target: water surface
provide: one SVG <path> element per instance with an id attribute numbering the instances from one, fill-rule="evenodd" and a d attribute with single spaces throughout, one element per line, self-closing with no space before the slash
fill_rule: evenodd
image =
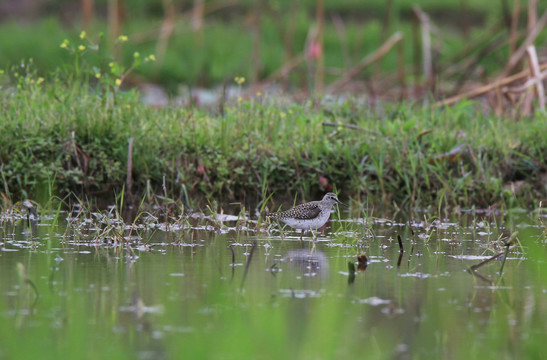
<path id="1" fill-rule="evenodd" d="M 133 226 L 119 222 L 113 215 L 61 213 L 55 226 L 53 214 L 34 222 L 7 216 L 1 221 L 0 260 L 0 316 L 0 358 L 93 358 L 100 357 L 153 359 L 169 358 L 267 359 L 288 358 L 309 359 L 329 359 L 353 356 L 377 358 L 493 358 L 538 357 L 546 351 L 547 281 L 545 217 L 525 215 L 491 218 L 468 215 L 442 220 L 400 220 L 351 218 L 332 221 L 324 233 L 317 234 L 317 242 L 308 234 L 301 245 L 298 234 L 273 224 L 256 232 L 256 222 L 238 222 L 237 216 L 195 217 L 162 221 L 145 215 Z M 500 272 L 504 255 L 470 272 L 470 267 L 505 251 L 504 243 L 518 230 L 514 243 Z M 368 258 L 366 265 L 357 261 L 361 254 Z M 399 251 L 398 235 L 402 241 L 404 252 Z"/>

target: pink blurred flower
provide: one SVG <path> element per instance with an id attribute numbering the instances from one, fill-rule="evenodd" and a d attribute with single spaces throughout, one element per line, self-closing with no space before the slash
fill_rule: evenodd
<path id="1" fill-rule="evenodd" d="M 321 56 L 322 52 L 322 47 L 320 43 L 316 40 L 312 40 L 309 46 L 308 51 L 308 57 L 315 60 L 317 59 Z"/>

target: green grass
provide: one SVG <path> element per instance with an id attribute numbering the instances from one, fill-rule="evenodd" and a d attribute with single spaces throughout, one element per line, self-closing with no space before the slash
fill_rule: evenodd
<path id="1" fill-rule="evenodd" d="M 108 86 L 110 79 L 104 79 L 105 84 L 94 88 L 79 80 L 68 80 L 60 75 L 40 83 L 32 71 L 14 78 L 12 73 L 2 75 L 5 84 L 0 93 L 0 152 L 2 191 L 15 200 L 30 197 L 42 202 L 54 195 L 62 197 L 72 191 L 80 196 L 120 192 L 126 178 L 128 139 L 134 136 L 133 165 L 133 187 L 136 193 L 163 194 L 162 184 L 164 176 L 169 197 L 176 199 L 185 189 L 192 199 L 224 201 L 239 200 L 257 202 L 267 193 L 275 193 L 277 198 L 293 199 L 295 192 L 311 198 L 321 194 L 320 175 L 346 196 L 362 200 L 367 196 L 371 202 L 402 206 L 489 206 L 495 204 L 509 206 L 534 206 L 545 197 L 546 146 L 545 115 L 541 114 L 518 120 L 484 114 L 477 103 L 463 101 L 454 107 L 433 109 L 414 104 L 385 105 L 383 109 L 374 111 L 351 100 L 336 105 L 313 108 L 309 105 L 276 103 L 276 98 L 266 93 L 251 100 L 227 104 L 225 116 L 194 108 L 152 108 L 140 103 L 137 92 L 123 92 Z M 436 157 L 461 145 L 461 150 L 455 159 Z M 322 126 L 333 120 L 341 125 L 337 128 Z M 344 124 L 358 125 L 362 130 L 347 129 Z"/>

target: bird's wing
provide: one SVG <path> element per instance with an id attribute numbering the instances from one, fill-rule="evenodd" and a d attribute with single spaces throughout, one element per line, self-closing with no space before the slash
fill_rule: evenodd
<path id="1" fill-rule="evenodd" d="M 320 207 L 318 205 L 314 204 L 306 204 L 309 205 L 305 210 L 306 211 L 297 211 L 294 217 L 295 219 L 304 220 L 308 219 L 312 219 L 318 216 L 321 211 Z"/>

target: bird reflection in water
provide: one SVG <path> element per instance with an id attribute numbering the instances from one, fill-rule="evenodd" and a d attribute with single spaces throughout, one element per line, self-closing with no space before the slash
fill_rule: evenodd
<path id="1" fill-rule="evenodd" d="M 311 251 L 305 249 L 289 250 L 284 257 L 284 261 L 288 264 L 290 268 L 300 271 L 307 276 L 313 276 L 326 277 L 328 273 L 329 267 L 328 259 L 322 251 L 315 249 Z"/>

